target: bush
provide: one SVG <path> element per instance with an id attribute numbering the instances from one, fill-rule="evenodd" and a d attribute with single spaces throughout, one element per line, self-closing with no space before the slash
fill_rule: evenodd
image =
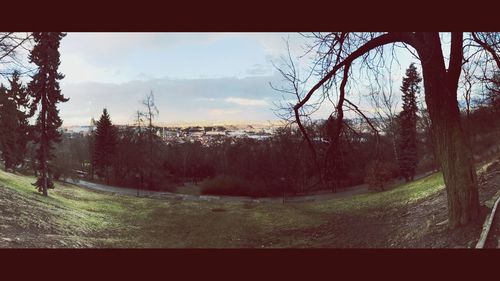
<path id="1" fill-rule="evenodd" d="M 379 160 L 376 160 L 369 163 L 366 168 L 366 172 L 365 181 L 371 189 L 380 190 L 384 190 L 384 185 L 388 184 L 392 178 L 394 167 L 387 162 L 383 162 Z"/>
<path id="2" fill-rule="evenodd" d="M 274 195 L 273 191 L 264 187 L 266 186 L 261 184 L 232 176 L 218 176 L 211 179 L 206 180 L 201 186 L 201 194 L 206 195 L 215 195 L 238 196 L 263 197 L 267 196 Z"/>
<path id="3" fill-rule="evenodd" d="M 60 180 L 64 182 L 69 178 L 73 179 L 78 177 L 76 175 L 69 166 L 70 165 L 54 165 L 50 168 L 52 168 L 52 173 L 53 179 L 58 180 Z"/>

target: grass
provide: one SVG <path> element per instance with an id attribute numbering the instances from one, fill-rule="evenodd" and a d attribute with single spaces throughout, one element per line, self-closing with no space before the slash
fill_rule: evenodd
<path id="1" fill-rule="evenodd" d="M 36 237 L 47 237 L 45 242 L 34 242 L 27 246 L 38 247 L 68 246 L 75 247 L 227 247 L 296 247 L 306 244 L 307 237 L 296 237 L 293 232 L 320 226 L 330 221 L 333 216 L 347 214 L 363 214 L 392 207 L 418 202 L 439 191 L 444 187 L 441 174 L 434 174 L 411 183 L 402 185 L 384 192 L 363 194 L 347 198 L 330 199 L 321 201 L 283 204 L 276 202 L 249 203 L 251 202 L 189 201 L 130 197 L 94 192 L 71 185 L 56 184 L 56 188 L 49 191 L 49 197 L 44 197 L 38 194 L 32 184 L 35 178 L 11 174 L 0 170 L 0 201 L 0 208 L 7 208 L 14 220 L 8 222 L 15 224 L 20 233 L 38 233 Z M 63 244 L 54 244 L 52 237 L 57 237 Z M 0 224 L 4 223 L 0 215 Z"/>
<path id="2" fill-rule="evenodd" d="M 320 201 L 310 207 L 319 211 L 329 211 L 338 213 L 347 212 L 369 212 L 374 209 L 377 209 L 402 206 L 417 202 L 428 197 L 444 188 L 444 182 L 441 173 L 435 173 L 415 181 L 403 184 L 382 192 L 373 192 L 362 194 L 349 198 L 333 199 L 329 201 Z"/>

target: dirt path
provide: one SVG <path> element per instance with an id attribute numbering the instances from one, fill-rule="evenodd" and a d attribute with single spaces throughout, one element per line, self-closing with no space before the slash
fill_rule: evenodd
<path id="1" fill-rule="evenodd" d="M 279 202 L 283 200 L 283 197 L 265 198 L 254 198 L 242 196 L 223 196 L 201 195 L 195 195 L 167 192 L 143 190 L 105 185 L 82 180 L 69 180 L 68 182 L 75 185 L 97 191 L 130 196 L 148 197 L 152 198 L 186 200 L 199 201 L 203 200 L 206 201 L 215 200 L 227 202 L 229 201 L 242 202 Z M 312 195 L 294 196 L 293 197 L 289 196 L 286 197 L 286 202 L 301 202 L 325 199 L 346 197 L 369 192 L 367 185 L 359 185 L 334 193 L 330 192 Z"/>
<path id="2" fill-rule="evenodd" d="M 191 200 L 195 201 L 208 200 L 218 200 L 249 201 L 256 200 L 248 197 L 246 197 L 213 196 L 183 194 L 177 193 L 156 191 L 142 190 L 130 188 L 105 185 L 82 180 L 74 181 L 76 180 L 69 180 L 68 182 L 84 188 L 91 189 L 96 191 L 122 195 L 144 197 L 164 199 Z"/>
<path id="3" fill-rule="evenodd" d="M 82 187 L 102 192 L 131 196 L 146 197 L 164 199 L 171 199 L 197 201 L 210 201 L 214 200 L 226 202 L 283 202 L 283 197 L 264 198 L 255 198 L 240 196 L 223 196 L 201 195 L 195 195 L 169 192 L 153 191 L 113 186 L 95 183 L 83 180 L 69 180 L 68 182 L 76 185 Z M 366 184 L 363 184 L 343 189 L 334 193 L 330 191 L 320 191 L 320 193 L 311 195 L 289 196 L 285 196 L 285 202 L 303 202 L 330 199 L 348 197 L 369 192 L 371 192 Z M 431 172 L 415 175 L 415 180 L 433 174 Z M 401 180 L 392 182 L 389 189 L 404 182 Z"/>

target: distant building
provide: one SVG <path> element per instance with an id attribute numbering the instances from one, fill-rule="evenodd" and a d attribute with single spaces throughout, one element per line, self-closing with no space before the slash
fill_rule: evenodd
<path id="1" fill-rule="evenodd" d="M 64 134 L 70 135 L 70 136 L 74 135 L 75 136 L 79 135 L 82 136 L 86 136 L 90 133 L 93 128 L 93 126 L 87 126 L 65 126 L 60 128 L 59 131 Z"/>
<path id="2" fill-rule="evenodd" d="M 234 141 L 241 138 L 248 138 L 256 140 L 264 140 L 272 137 L 277 126 L 270 124 L 269 126 L 237 125 L 215 125 L 203 126 L 177 127 L 173 126 L 169 127 L 165 126 L 155 126 L 155 134 L 164 142 L 168 144 L 173 143 L 198 142 L 205 146 L 209 146 L 229 140 Z M 91 126 L 67 126 L 59 130 L 68 137 L 85 136 L 95 130 L 95 122 L 91 121 Z M 118 131 L 131 130 L 136 132 L 146 130 L 144 126 L 140 128 L 136 126 L 114 124 Z"/>
<path id="3" fill-rule="evenodd" d="M 209 131 L 205 132 L 205 135 L 208 136 L 225 136 L 226 134 L 226 132 L 224 131 Z"/>

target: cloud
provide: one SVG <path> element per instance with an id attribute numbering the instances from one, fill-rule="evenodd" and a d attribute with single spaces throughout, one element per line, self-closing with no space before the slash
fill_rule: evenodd
<path id="1" fill-rule="evenodd" d="M 116 32 L 112 33 L 104 32 L 98 32 L 96 33 L 68 33 L 66 37 L 61 41 L 61 48 L 63 53 L 79 55 L 93 62 L 101 62 L 118 61 L 123 60 L 126 55 L 142 50 L 167 50 L 172 48 L 181 44 L 205 44 L 223 37 L 225 33 L 148 33 L 144 32 L 136 33 Z"/>
<path id="2" fill-rule="evenodd" d="M 259 76 L 242 78 L 231 77 L 208 79 L 174 79 L 168 78 L 130 81 L 125 83 L 83 82 L 61 84 L 61 88 L 64 95 L 70 98 L 69 102 L 60 104 L 60 114 L 66 125 L 88 124 L 91 117 L 98 118 L 102 112 L 102 108 L 107 108 L 114 123 L 123 124 L 132 123 L 135 111 L 143 109 L 140 101 L 152 90 L 155 97 L 155 102 L 160 112 L 158 120 L 163 122 L 178 121 L 194 121 L 229 116 L 233 119 L 246 120 L 267 120 L 276 119 L 272 109 L 272 101 L 281 99 L 281 95 L 270 88 L 269 82 L 277 83 L 278 76 Z"/>
<path id="3" fill-rule="evenodd" d="M 270 50 L 257 34 L 235 33 L 69 33 L 61 42 L 61 68 L 66 75 L 66 82 L 124 82 L 139 78 L 143 80 L 165 77 L 186 78 L 197 78 L 202 77 L 211 78 L 231 76 L 265 76 L 272 75 L 274 69 L 267 58 Z M 259 35 L 270 40 L 281 40 L 278 33 L 273 35 Z M 279 50 L 279 45 L 275 45 L 275 50 Z"/>
<path id="4" fill-rule="evenodd" d="M 273 69 L 270 68 L 270 65 L 258 64 L 254 64 L 252 67 L 246 70 L 246 74 L 253 76 L 269 75 L 269 74 L 273 72 Z"/>
<path id="5" fill-rule="evenodd" d="M 236 33 L 235 36 L 243 36 L 251 38 L 259 43 L 264 49 L 267 54 L 272 57 L 278 57 L 282 55 L 286 55 L 287 50 L 286 47 L 286 41 L 289 41 L 290 50 L 293 55 L 303 55 L 305 52 L 303 48 L 304 44 L 306 40 L 301 34 L 297 33 L 279 33 L 266 32 L 262 33 Z"/>
<path id="6" fill-rule="evenodd" d="M 239 98 L 230 97 L 223 100 L 229 103 L 233 103 L 238 105 L 247 106 L 263 106 L 267 105 L 267 102 L 264 100 L 255 99 Z"/>
<path id="7" fill-rule="evenodd" d="M 281 100 L 281 94 L 271 89 L 269 82 L 278 87 L 282 80 L 270 63 L 271 58 L 276 58 L 286 53 L 286 46 L 282 38 L 290 37 L 292 51 L 298 53 L 301 35 L 282 33 L 70 33 L 61 41 L 61 72 L 67 76 L 61 83 L 63 94 L 71 99 L 68 103 L 61 104 L 61 115 L 66 123 L 87 124 L 91 117 L 98 118 L 104 107 L 108 109 L 115 123 L 132 123 L 135 110 L 141 109 L 140 101 L 150 90 L 154 91 L 157 106 L 160 111 L 159 121 L 184 120 L 202 120 L 208 118 L 230 116 L 234 119 L 260 119 L 267 120 L 276 118 L 272 110 L 274 101 Z"/>
<path id="8" fill-rule="evenodd" d="M 119 69 L 109 66 L 97 66 L 89 63 L 80 56 L 75 55 L 71 54 L 66 54 L 64 58 L 65 59 L 61 61 L 61 65 L 59 71 L 63 73 L 65 76 L 61 83 L 65 83 L 65 81 L 78 82 L 92 81 L 101 82 L 109 81 L 110 78 L 114 78 L 115 81 L 117 77 L 118 79 Z"/>

